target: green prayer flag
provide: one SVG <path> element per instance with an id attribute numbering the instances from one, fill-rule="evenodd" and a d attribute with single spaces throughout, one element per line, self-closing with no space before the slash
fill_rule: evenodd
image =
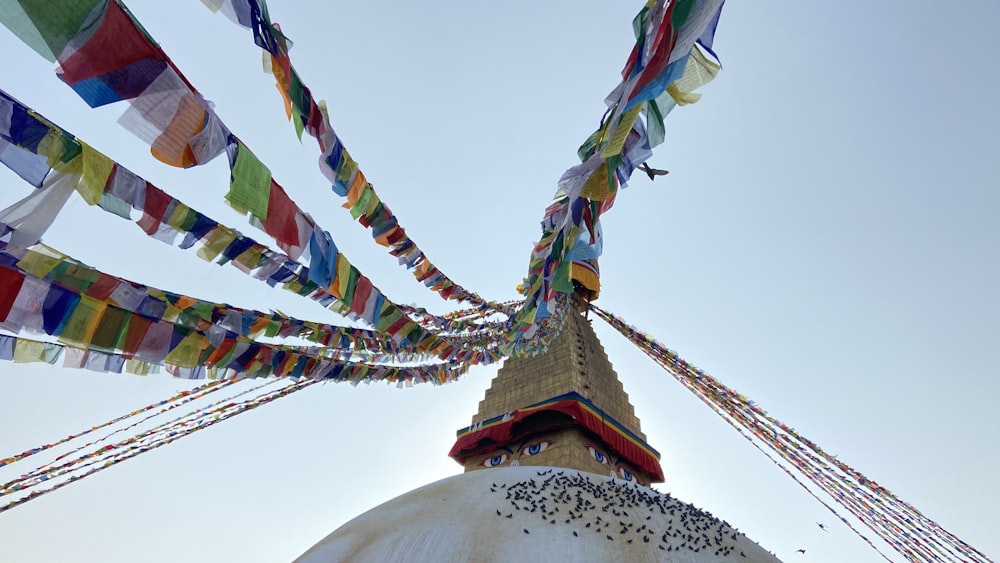
<path id="1" fill-rule="evenodd" d="M 231 186 L 226 198 L 234 208 L 242 212 L 248 211 L 255 216 L 263 220 L 267 218 L 268 204 L 270 194 L 271 172 L 243 143 L 239 142 L 233 166 L 231 172 Z"/>
<path id="2" fill-rule="evenodd" d="M 394 323 L 403 317 L 403 311 L 397 306 L 388 301 L 386 301 L 383 306 L 381 312 L 376 328 L 380 332 L 384 332 Z"/>
<path id="3" fill-rule="evenodd" d="M 363 214 L 364 214 L 372 200 L 374 193 L 369 183 L 363 190 L 361 195 L 356 203 L 351 207 L 350 212 L 352 218 L 356 220 Z"/>
<path id="4" fill-rule="evenodd" d="M 121 335 L 124 331 L 131 313 L 121 308 L 109 305 L 105 311 L 99 322 L 91 340 L 91 347 L 103 352 L 111 353 L 114 352 Z"/>
<path id="5" fill-rule="evenodd" d="M 99 7 L 106 7 L 107 0 L 19 0 L 15 2 L 0 2 L 0 22 L 7 27 L 22 41 L 50 62 L 55 62 L 70 41 L 79 34 L 88 16 Z"/>
<path id="6" fill-rule="evenodd" d="M 551 286 L 555 291 L 563 293 L 572 293 L 574 290 L 570 277 L 570 262 L 566 261 L 562 261 L 558 267 L 553 277 Z"/>

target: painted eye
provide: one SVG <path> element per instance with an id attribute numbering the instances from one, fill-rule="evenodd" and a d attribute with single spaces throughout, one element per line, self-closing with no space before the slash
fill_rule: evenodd
<path id="1" fill-rule="evenodd" d="M 497 466 L 505 462 L 508 458 L 508 454 L 504 453 L 505 454 L 501 454 L 487 458 L 481 462 L 481 466 L 488 468 Z"/>
<path id="2" fill-rule="evenodd" d="M 628 470 L 623 467 L 619 467 L 621 474 L 622 479 L 629 482 L 633 482 L 636 478 Z"/>
<path id="3" fill-rule="evenodd" d="M 592 456 L 596 460 L 600 463 L 605 464 L 609 463 L 607 456 L 592 446 L 586 446 L 587 450 Z"/>
<path id="4" fill-rule="evenodd" d="M 529 456 L 536 455 L 544 451 L 554 443 L 554 442 L 545 440 L 523 448 L 521 452 L 521 456 Z"/>

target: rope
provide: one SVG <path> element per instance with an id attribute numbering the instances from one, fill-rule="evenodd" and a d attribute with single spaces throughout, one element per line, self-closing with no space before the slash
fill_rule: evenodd
<path id="1" fill-rule="evenodd" d="M 45 466 L 6 484 L 0 490 L 0 496 L 5 496 L 34 487 L 64 477 L 69 478 L 45 489 L 33 490 L 27 495 L 11 501 L 0 507 L 1 513 L 87 477 L 119 463 L 155 449 L 223 421 L 315 384 L 322 380 L 303 379 L 290 383 L 279 389 L 265 392 L 241 402 L 233 402 L 239 397 L 256 392 L 265 387 L 285 380 L 275 379 L 181 416 L 154 428 L 59 465 L 52 467 Z M 83 474 L 70 475 L 88 468 Z"/>
<path id="2" fill-rule="evenodd" d="M 716 412 L 742 435 L 826 507 L 884 558 L 888 559 L 871 541 L 828 504 L 819 499 L 784 465 L 779 462 L 759 445 L 764 444 L 831 497 L 909 561 L 969 561 L 975 563 L 990 562 L 986 556 L 933 521 L 880 485 L 821 449 L 818 445 L 800 435 L 792 428 L 770 416 L 755 403 L 679 357 L 676 353 L 619 318 L 591 304 L 593 311 L 666 370 Z"/>

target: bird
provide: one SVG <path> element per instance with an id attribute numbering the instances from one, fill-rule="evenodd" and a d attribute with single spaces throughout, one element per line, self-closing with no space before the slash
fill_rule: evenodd
<path id="1" fill-rule="evenodd" d="M 667 175 L 670 171 L 652 168 L 645 164 L 640 165 L 640 169 L 644 171 L 650 179 L 650 180 L 654 180 L 656 176 L 662 176 Z"/>
<path id="2" fill-rule="evenodd" d="M 806 553 L 806 550 L 804 549 L 799 549 L 798 548 L 797 553 L 804 554 Z"/>
<path id="3" fill-rule="evenodd" d="M 824 531 L 828 533 L 829 533 L 829 531 L 825 525 L 821 523 L 817 522 L 817 526 Z"/>

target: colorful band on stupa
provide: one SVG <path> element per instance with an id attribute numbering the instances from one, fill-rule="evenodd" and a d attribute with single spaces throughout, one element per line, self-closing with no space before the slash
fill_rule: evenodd
<path id="1" fill-rule="evenodd" d="M 448 455 L 460 461 L 470 456 L 493 448 L 498 444 L 521 440 L 533 434 L 576 425 L 596 435 L 610 448 L 623 458 L 661 481 L 665 478 L 659 463 L 661 454 L 640 438 L 594 404 L 576 392 L 570 392 L 549 399 L 467 427 L 457 431 L 457 440 Z M 532 417 L 543 412 L 566 414 L 570 418 L 550 417 L 547 422 L 540 424 L 530 424 Z"/>

